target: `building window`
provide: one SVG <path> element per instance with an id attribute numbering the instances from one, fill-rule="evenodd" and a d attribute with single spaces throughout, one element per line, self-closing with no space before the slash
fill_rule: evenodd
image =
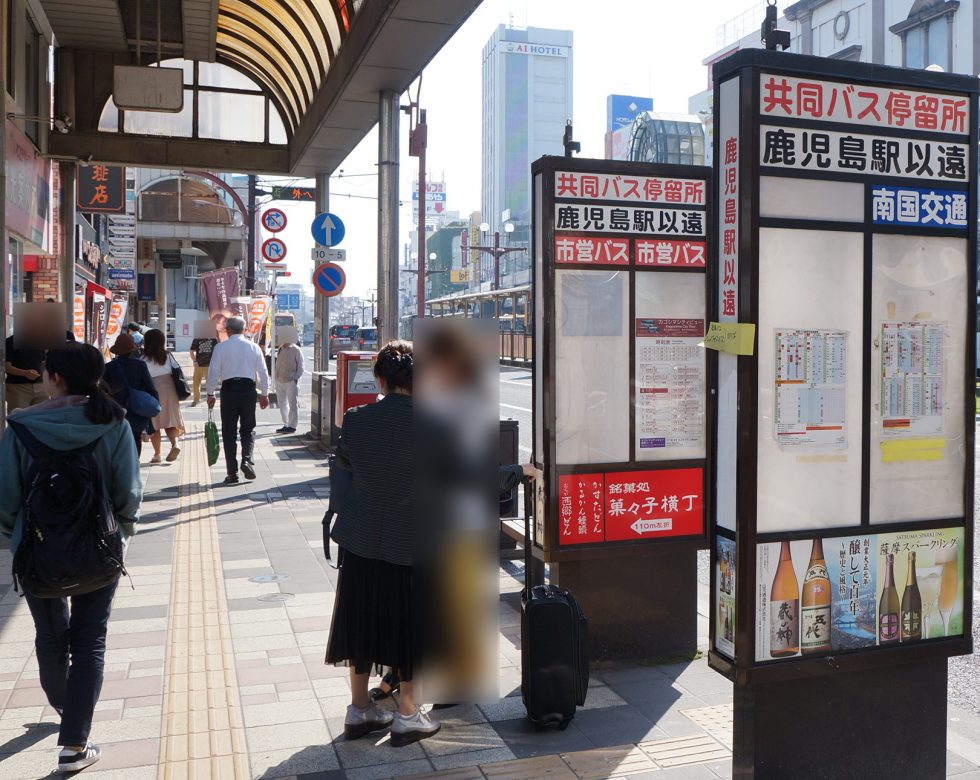
<path id="1" fill-rule="evenodd" d="M 15 71 L 14 66 L 14 15 L 14 0 L 7 0 L 5 13 L 6 23 L 6 89 L 9 95 L 13 96 L 15 91 L 14 82 Z"/>
<path id="2" fill-rule="evenodd" d="M 960 4 L 957 0 L 918 0 L 913 5 L 908 18 L 904 21 L 892 26 L 890 30 L 902 38 L 903 54 L 903 66 L 916 69 L 921 69 L 933 65 L 938 65 L 948 72 L 952 70 L 951 49 L 950 43 L 953 17 Z"/>

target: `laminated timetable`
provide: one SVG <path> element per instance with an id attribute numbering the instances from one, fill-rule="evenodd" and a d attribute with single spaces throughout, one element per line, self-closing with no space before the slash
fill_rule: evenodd
<path id="1" fill-rule="evenodd" d="M 847 331 L 828 330 L 779 329 L 775 331 L 774 434 L 780 448 L 813 451 L 842 450 L 847 448 L 845 409 L 847 369 Z"/>
<path id="2" fill-rule="evenodd" d="M 701 446 L 704 434 L 704 350 L 699 345 L 703 340 L 705 332 L 704 321 L 700 319 L 636 318 L 636 400 L 635 413 L 637 456 L 642 459 L 644 451 Z"/>
<path id="3" fill-rule="evenodd" d="M 883 322 L 881 326 L 881 384 L 880 407 L 883 436 L 893 437 L 941 435 L 944 431 L 943 415 L 945 390 L 944 361 L 945 323 L 932 321 L 909 321 L 905 322 Z"/>

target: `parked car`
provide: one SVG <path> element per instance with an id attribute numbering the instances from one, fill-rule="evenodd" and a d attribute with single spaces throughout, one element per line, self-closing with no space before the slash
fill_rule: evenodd
<path id="1" fill-rule="evenodd" d="M 339 351 L 341 351 L 353 349 L 353 340 L 359 326 L 351 324 L 333 325 L 329 331 L 329 355 L 330 359 L 334 359 Z"/>
<path id="2" fill-rule="evenodd" d="M 378 338 L 378 329 L 374 327 L 368 328 L 359 328 L 354 337 L 354 349 L 366 351 L 375 351 L 379 349 Z"/>

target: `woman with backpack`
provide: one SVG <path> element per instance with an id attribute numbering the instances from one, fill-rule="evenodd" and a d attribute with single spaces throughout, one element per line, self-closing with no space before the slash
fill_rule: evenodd
<path id="1" fill-rule="evenodd" d="M 161 410 L 158 392 L 145 363 L 139 359 L 137 347 L 134 339 L 129 333 L 123 332 L 118 337 L 109 351 L 116 357 L 105 367 L 105 381 L 111 396 L 126 412 L 126 420 L 130 424 L 136 447 L 137 459 L 141 453 L 143 435 L 153 433 L 151 421 Z"/>
<path id="2" fill-rule="evenodd" d="M 50 400 L 9 415 L 8 428 L 0 440 L 0 532 L 11 539 L 16 586 L 23 590 L 36 627 L 35 646 L 41 685 L 50 704 L 61 716 L 58 771 L 73 772 L 93 764 L 100 759 L 100 749 L 88 741 L 94 711 L 102 688 L 107 628 L 113 596 L 121 573 L 124 544 L 138 519 L 142 490 L 132 433 L 123 409 L 110 398 L 101 385 L 105 365 L 100 351 L 89 345 L 72 343 L 48 352 L 42 376 Z"/>
<path id="3" fill-rule="evenodd" d="M 163 332 L 157 329 L 150 329 L 145 333 L 142 359 L 146 364 L 157 391 L 161 410 L 152 420 L 153 431 L 150 437 L 154 453 L 150 463 L 161 463 L 161 430 L 165 432 L 172 446 L 166 458 L 168 463 L 174 462 L 179 454 L 178 437 L 183 434 L 185 426 L 180 407 L 180 402 L 174 383 L 172 373 L 174 368 L 179 366 L 175 358 L 166 348 L 166 341 Z"/>

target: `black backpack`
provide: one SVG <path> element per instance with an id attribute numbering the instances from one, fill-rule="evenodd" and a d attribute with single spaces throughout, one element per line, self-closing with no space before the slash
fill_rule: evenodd
<path id="1" fill-rule="evenodd" d="M 99 439 L 81 448 L 67 451 L 55 450 L 43 444 L 20 422 L 8 420 L 10 426 L 27 450 L 33 460 L 25 485 L 25 519 L 22 538 L 13 558 L 14 585 L 38 599 L 83 595 L 105 587 L 126 573 L 123 563 L 123 543 L 110 498 L 98 464 L 93 454 Z"/>

